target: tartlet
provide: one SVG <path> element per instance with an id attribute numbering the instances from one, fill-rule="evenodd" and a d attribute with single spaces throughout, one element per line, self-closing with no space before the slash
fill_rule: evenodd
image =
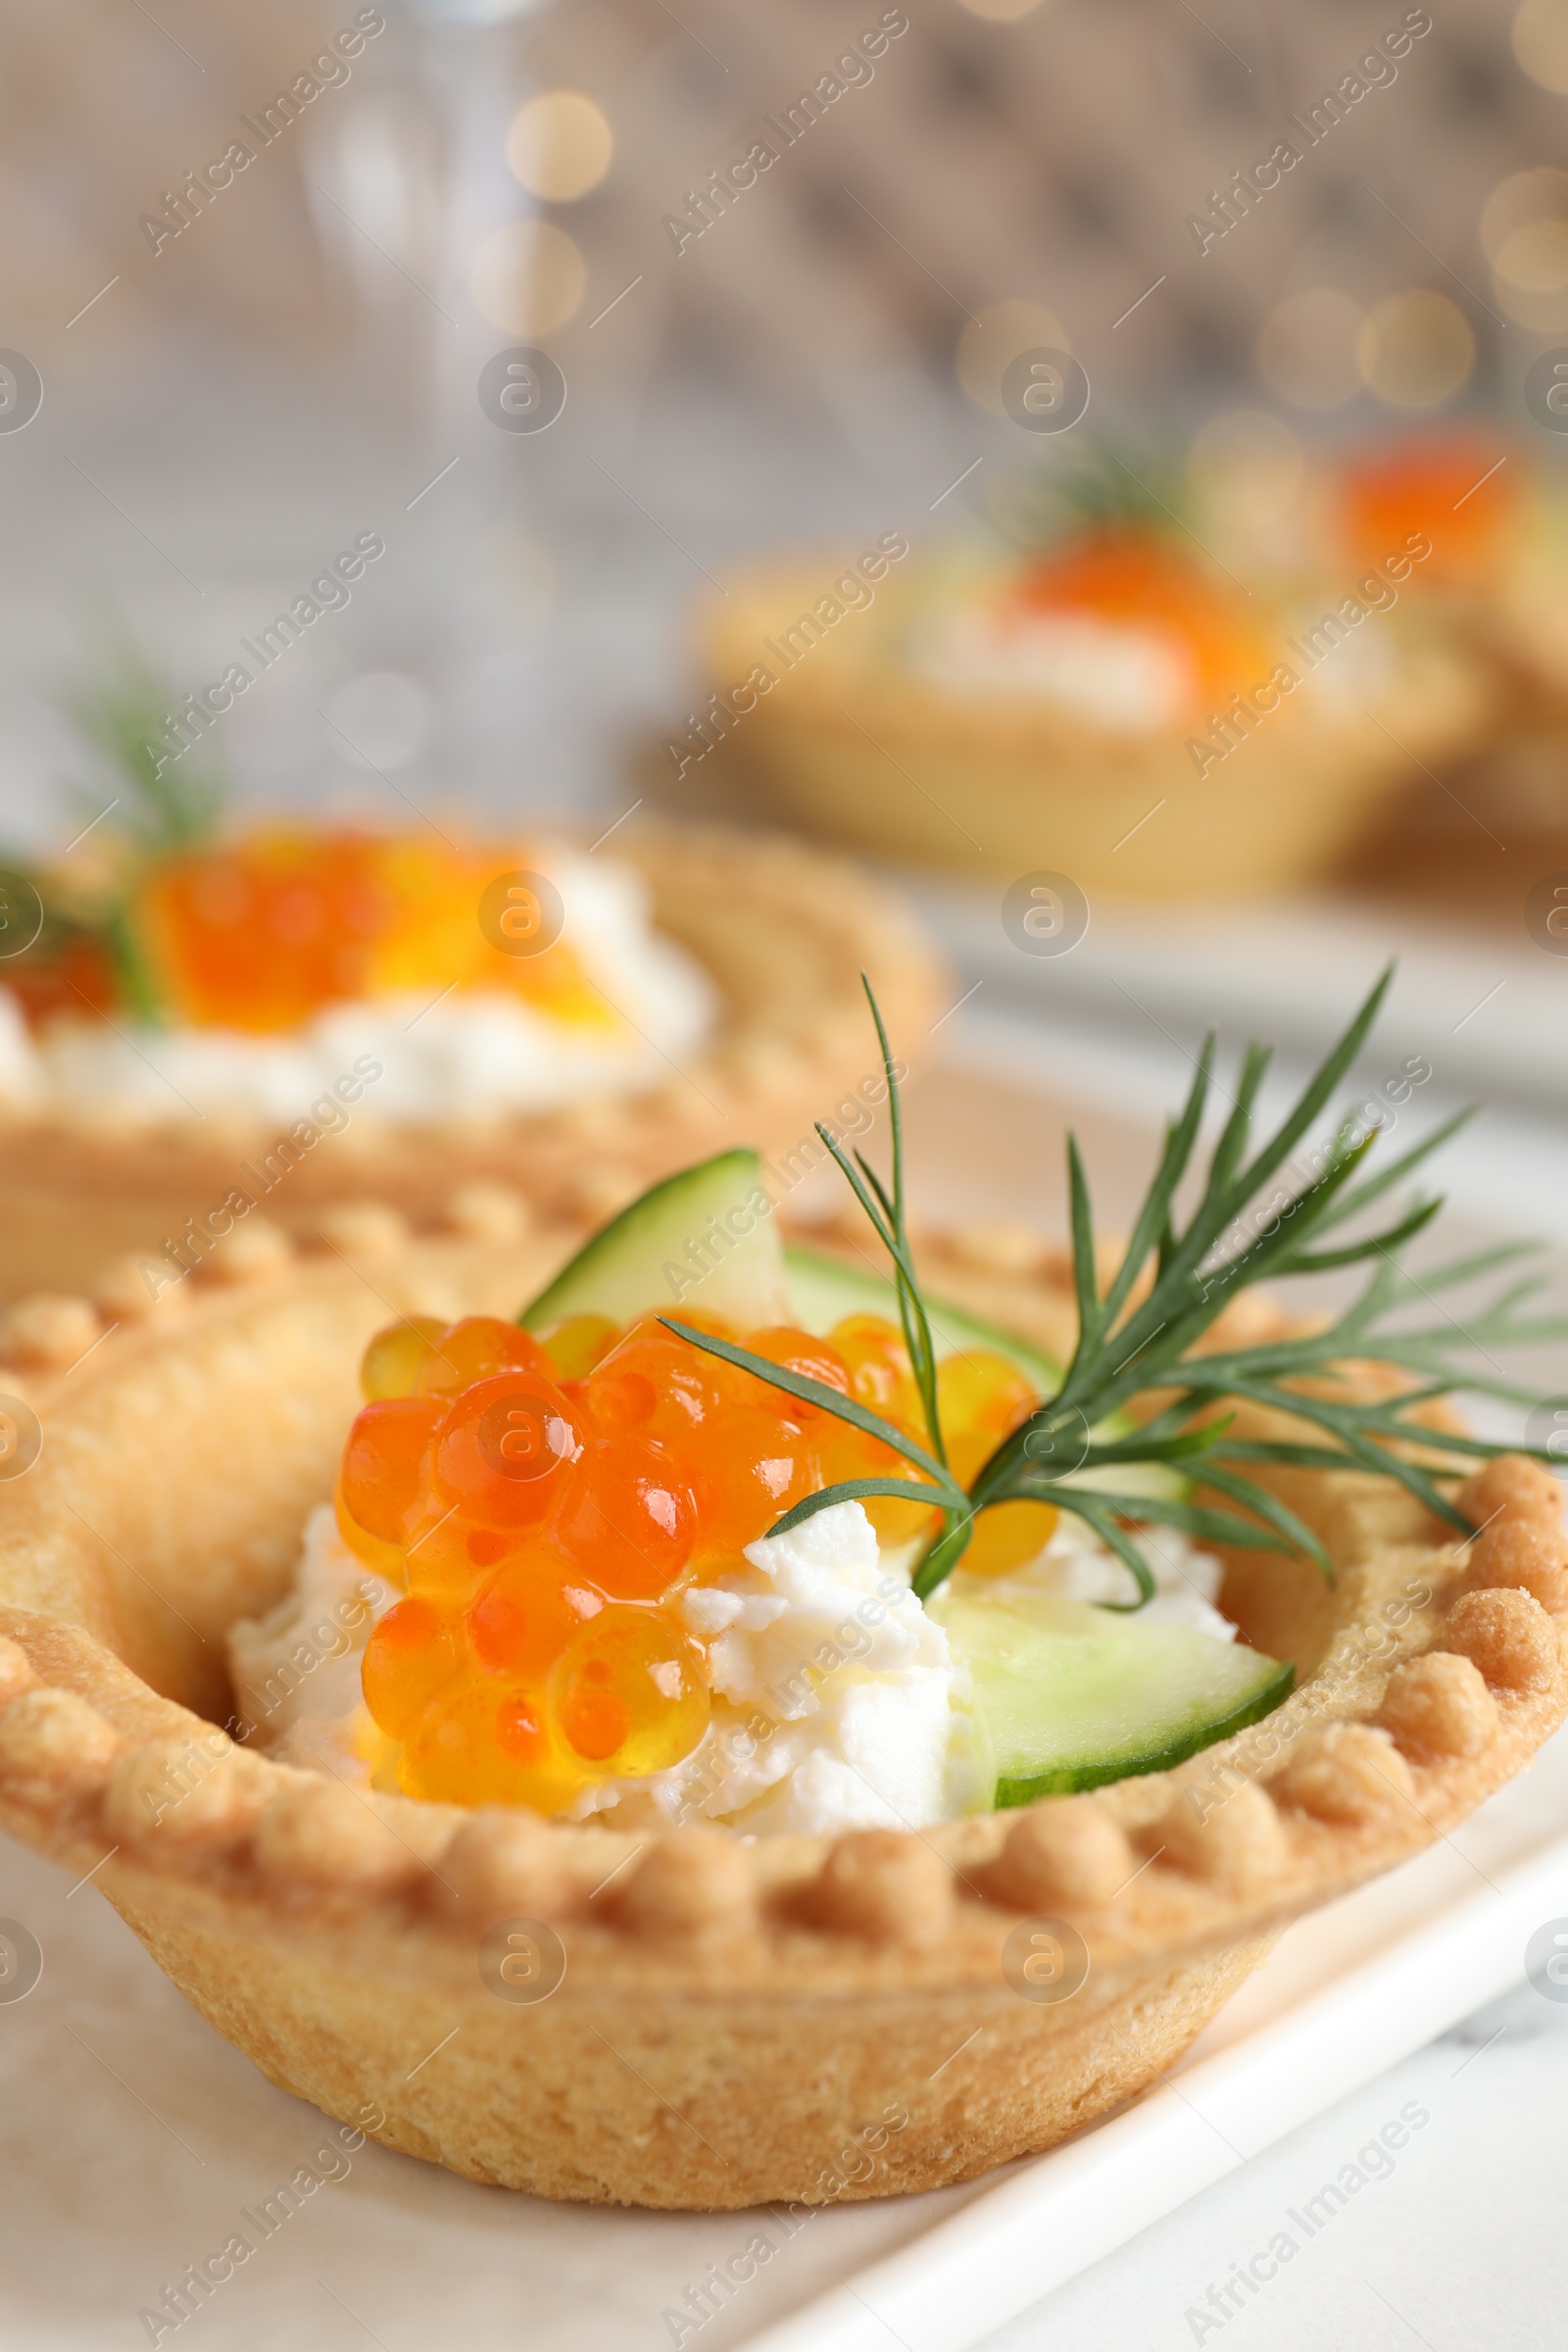
<path id="1" fill-rule="evenodd" d="M 1433 552 L 1407 584 L 1489 675 L 1495 716 L 1470 760 L 1439 778 L 1410 762 L 1405 794 L 1386 808 L 1381 825 L 1359 846 L 1355 871 L 1372 888 L 1447 900 L 1473 915 L 1489 908 L 1529 923 L 1528 895 L 1544 873 L 1561 865 L 1568 841 L 1568 795 L 1563 786 L 1565 730 L 1568 726 L 1568 512 L 1557 477 L 1523 446 L 1491 430 L 1451 427 L 1351 452 L 1324 473 L 1325 561 L 1354 562 L 1415 530 L 1430 538 Z"/>
<path id="2" fill-rule="evenodd" d="M 138 1312 L 148 1294 L 202 1257 L 266 1257 L 261 1216 L 222 1213 L 238 1188 L 285 1232 L 326 1234 L 366 1192 L 419 1221 L 464 1194 L 473 1230 L 504 1229 L 513 1212 L 495 1189 L 511 1187 L 547 1213 L 601 1209 L 742 1127 L 772 1150 L 790 1153 L 865 1071 L 858 1013 L 858 972 L 868 968 L 900 1012 L 906 1034 L 923 1035 L 938 990 L 937 966 L 894 902 L 861 873 L 781 838 L 652 825 L 618 840 L 613 854 L 638 869 L 650 892 L 655 924 L 705 971 L 719 1001 L 714 1032 L 698 1055 L 662 1065 L 660 1083 L 572 1101 L 553 1110 L 416 1122 L 374 1116 L 373 1090 L 350 1079 L 357 1104 L 287 1150 L 295 1116 L 174 1117 L 155 1125 L 112 1117 L 89 1102 L 69 1115 L 13 1107 L 4 1115 L 0 1208 L 0 1299 L 40 1289 L 76 1293 L 91 1283 L 112 1316 Z"/>
<path id="3" fill-rule="evenodd" d="M 1441 613 L 1414 605 L 1378 616 L 1397 593 L 1385 582 L 1359 598 L 1360 575 L 1343 562 L 1297 579 L 1244 587 L 1173 532 L 1141 524 L 1091 525 L 1043 553 L 963 551 L 915 560 L 868 579 L 858 564 L 778 563 L 759 567 L 705 618 L 704 657 L 718 705 L 704 715 L 705 734 L 667 747 L 682 774 L 714 744 L 717 765 L 824 835 L 964 873 L 1061 872 L 1091 895 L 1209 899 L 1294 887 L 1323 877 L 1420 760 L 1468 748 L 1489 713 L 1487 677 Z M 1377 551 L 1407 578 L 1421 559 L 1398 544 Z"/>
<path id="4" fill-rule="evenodd" d="M 1531 1757 L 1568 1704 L 1568 1561 L 1554 1482 L 1522 1458 L 1490 1462 L 1465 1491 L 1482 1535 L 1467 1545 L 1387 1479 L 1280 1467 L 1265 1476 L 1321 1537 L 1338 1572 L 1331 1591 L 1307 1561 L 1230 1557 L 1224 1603 L 1249 1638 L 1297 1662 L 1300 1688 L 1264 1723 L 1166 1773 L 929 1831 L 745 1841 L 701 1829 L 645 1838 L 363 1792 L 235 1748 L 215 1725 L 226 1712 L 222 1631 L 280 1591 L 304 1512 L 329 1486 L 366 1343 L 388 1314 L 510 1313 L 580 1237 L 560 1227 L 485 1243 L 455 1234 L 411 1238 L 386 1208 L 362 1217 L 358 1246 L 303 1255 L 279 1233 L 266 1266 L 213 1268 L 76 1359 L 100 1328 L 85 1298 L 23 1315 L 1 1381 L 44 1430 L 42 1455 L 0 1491 L 0 1822 L 102 1888 L 189 1999 L 275 2082 L 342 2118 L 381 2110 L 378 2138 L 472 2178 L 557 2197 L 684 2208 L 878 2195 L 950 2183 L 1053 2143 L 1159 2079 L 1291 1919 L 1441 1838 Z M 1059 1351 L 1074 1328 L 1073 1297 L 1059 1258 L 1010 1249 L 1005 1266 L 976 1275 L 976 1250 L 933 1240 L 923 1257 L 944 1290 Z M 495 1934 L 555 1980 L 545 2000 L 499 1999 L 481 1974 L 480 1950 Z M 1036 1998 L 1038 1958 L 1080 1938 L 1089 1973 L 1069 1999 Z"/>

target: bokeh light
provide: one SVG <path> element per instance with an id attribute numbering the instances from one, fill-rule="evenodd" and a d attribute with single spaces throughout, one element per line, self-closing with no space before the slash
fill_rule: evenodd
<path id="1" fill-rule="evenodd" d="M 1501 244 L 1494 267 L 1499 277 L 1527 292 L 1545 292 L 1558 290 L 1568 283 L 1568 220 L 1544 220 L 1531 222 L 1510 231 Z"/>
<path id="2" fill-rule="evenodd" d="M 966 324 L 959 337 L 956 357 L 956 371 L 963 389 L 977 404 L 998 416 L 1005 415 L 1001 393 L 1002 379 L 1010 363 L 1025 351 L 1049 348 L 1071 352 L 1072 345 L 1060 320 L 1045 307 L 1027 298 L 1012 298 L 989 307 Z"/>
<path id="3" fill-rule="evenodd" d="M 1296 407 L 1316 412 L 1331 409 L 1349 399 L 1361 386 L 1357 350 L 1364 315 L 1348 297 L 1336 289 L 1316 288 L 1288 297 L 1266 318 L 1258 341 L 1258 363 L 1262 375 L 1272 390 Z"/>
<path id="4" fill-rule="evenodd" d="M 1479 225 L 1480 240 L 1494 270 L 1494 291 L 1498 305 L 1516 323 L 1546 333 L 1568 324 L 1568 172 L 1550 166 L 1516 172 L 1498 184 L 1483 208 Z"/>
<path id="5" fill-rule="evenodd" d="M 1536 281 L 1531 275 L 1519 276 L 1516 271 L 1521 262 L 1528 271 L 1532 266 L 1527 246 L 1515 244 L 1521 233 L 1547 224 L 1568 222 L 1568 172 L 1554 167 L 1541 167 L 1515 172 L 1497 184 L 1483 207 L 1479 224 L 1480 241 L 1491 265 L 1514 282 L 1528 285 Z"/>
<path id="6" fill-rule="evenodd" d="M 1540 85 L 1554 92 L 1568 93 L 1568 0 L 1523 0 L 1513 19 L 1512 37 L 1514 53 L 1522 69 Z"/>
<path id="7" fill-rule="evenodd" d="M 470 266 L 470 292 L 476 308 L 493 326 L 519 336 L 546 335 L 569 321 L 580 306 L 586 282 L 586 265 L 576 243 L 563 230 L 550 222 L 518 221 L 499 226 L 481 241 Z"/>
<path id="8" fill-rule="evenodd" d="M 1305 468 L 1300 442 L 1281 419 L 1263 411 L 1243 408 L 1212 418 L 1196 436 L 1188 457 L 1189 478 L 1204 503 L 1224 523 L 1241 530 L 1271 524 L 1291 507 L 1302 485 Z"/>
<path id="9" fill-rule="evenodd" d="M 1446 296 L 1432 289 L 1418 288 L 1385 298 L 1367 317 L 1358 339 L 1357 358 L 1363 380 L 1378 396 L 1396 407 L 1428 408 L 1446 400 L 1468 380 L 1476 356 L 1475 336 L 1461 310 Z"/>
<path id="10" fill-rule="evenodd" d="M 522 186 L 545 201 L 562 203 L 576 200 L 599 184 L 609 169 L 613 150 L 613 136 L 605 115 L 591 98 L 576 90 L 556 90 L 534 98 L 521 107 L 514 119 L 507 139 L 507 162 Z"/>
<path id="11" fill-rule="evenodd" d="M 1494 289 L 1496 305 L 1511 321 L 1537 334 L 1552 334 L 1568 328 L 1568 283 L 1545 289 L 1525 288 L 1499 275 L 1494 275 Z"/>

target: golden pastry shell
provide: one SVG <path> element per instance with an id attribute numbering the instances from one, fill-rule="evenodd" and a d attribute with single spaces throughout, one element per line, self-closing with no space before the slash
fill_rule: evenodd
<path id="1" fill-rule="evenodd" d="M 1290 1920 L 1443 1838 L 1528 1760 L 1564 1715 L 1568 1563 L 1553 1481 L 1517 1458 L 1487 1467 L 1468 1492 L 1485 1533 L 1466 1547 L 1388 1482 L 1282 1471 L 1293 1503 L 1320 1528 L 1338 1568 L 1331 1593 L 1307 1565 L 1238 1554 L 1224 1595 L 1246 1633 L 1299 1661 L 1299 1689 L 1271 1718 L 1171 1772 L 932 1830 L 745 1841 L 711 1827 L 642 1836 L 373 1795 L 227 1743 L 221 1632 L 286 1587 L 305 1512 L 329 1487 L 365 1339 L 394 1312 L 509 1311 L 574 1243 L 564 1229 L 481 1241 L 463 1231 L 410 1237 L 387 1208 L 363 1211 L 363 1242 L 308 1256 L 279 1232 L 255 1263 L 110 1330 L 85 1298 L 14 1308 L 0 1362 L 0 1388 L 38 1417 L 44 1449 L 28 1472 L 0 1485 L 0 1824 L 100 1886 L 196 2006 L 274 2081 L 344 2119 L 378 2110 L 383 2141 L 469 2176 L 555 2197 L 682 2208 L 885 2194 L 952 2182 L 1054 2142 L 1159 2079 Z M 932 1282 L 1059 1348 L 1072 1320 L 1059 1263 L 1009 1228 L 927 1243 Z M 565 1967 L 548 1999 L 513 2002 L 480 1970 L 484 1938 L 520 1927 Z M 1081 1949 L 1088 1975 L 1069 1998 L 1039 1997 L 1023 1960 Z"/>

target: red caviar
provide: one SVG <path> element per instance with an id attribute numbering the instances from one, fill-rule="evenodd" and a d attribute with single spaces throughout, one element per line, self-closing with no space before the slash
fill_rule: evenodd
<path id="1" fill-rule="evenodd" d="M 371 1341 L 361 1375 L 368 1400 L 350 1433 L 337 1487 L 338 1523 L 353 1548 L 409 1592 L 375 1627 L 363 1661 L 366 1705 L 396 1750 L 398 1784 L 415 1795 L 472 1804 L 504 1801 L 555 1812 L 595 1780 L 655 1772 L 677 1762 L 701 1740 L 710 1710 L 708 1660 L 678 1605 L 688 1586 L 721 1577 L 793 1502 L 840 1479 L 916 1475 L 894 1450 L 825 1412 L 675 1338 L 650 1315 L 619 1334 L 602 1317 L 574 1317 L 537 1341 L 514 1325 L 476 1315 L 444 1327 L 429 1319 L 395 1324 Z M 837 1389 L 923 1437 L 923 1424 L 901 1335 L 890 1322 L 856 1314 L 824 1340 L 789 1326 L 731 1336 L 770 1361 Z M 1004 1358 L 972 1352 L 941 1364 L 941 1397 L 954 1464 L 968 1476 L 1035 1401 L 1026 1380 Z M 976 1537 L 974 1565 L 987 1573 L 1017 1564 L 1048 1540 L 1054 1513 L 1020 1504 L 988 1515 Z M 866 1505 L 884 1543 L 903 1541 L 935 1527 L 935 1513 L 916 1502 L 874 1498 Z"/>
<path id="2" fill-rule="evenodd" d="M 480 920 L 486 894 L 499 878 L 529 863 L 517 850 L 448 844 L 403 836 L 273 826 L 220 845 L 166 858 L 153 868 L 137 893 L 131 918 L 136 941 L 161 1001 L 187 1024 L 267 1034 L 296 1029 L 332 1003 L 462 986 L 515 992 L 555 1017 L 603 1030 L 618 1024 L 572 949 L 557 939 L 531 955 L 511 953 Z"/>
<path id="3" fill-rule="evenodd" d="M 1505 450 L 1484 433 L 1452 428 L 1355 455 L 1341 466 L 1338 485 L 1339 520 L 1350 554 L 1357 562 L 1376 566 L 1409 556 L 1419 567 L 1409 584 L 1485 587 L 1500 562 L 1519 505 L 1517 470 L 1504 467 Z"/>
<path id="4" fill-rule="evenodd" d="M 1179 546 L 1153 531 L 1109 525 L 1088 531 L 1036 560 L 1012 586 L 1011 604 L 1017 613 L 1089 616 L 1110 625 L 1143 630 L 1163 638 L 1182 659 L 1190 699 L 1195 707 L 1231 693 L 1250 676 L 1267 674 L 1262 639 L 1242 596 L 1218 582 Z"/>

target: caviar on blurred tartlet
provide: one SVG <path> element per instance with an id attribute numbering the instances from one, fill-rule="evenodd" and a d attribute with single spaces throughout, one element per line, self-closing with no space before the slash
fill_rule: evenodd
<path id="1" fill-rule="evenodd" d="M 94 690 L 82 714 L 108 787 L 54 861 L 0 870 L 0 1115 L 8 1144 L 0 1187 L 0 1299 L 24 1290 L 85 1288 L 116 1255 L 165 1258 L 170 1279 L 254 1211 L 303 1234 L 367 1195 L 422 1224 L 440 1219 L 456 1197 L 487 1190 L 486 1216 L 581 1211 L 716 1145 L 738 1106 L 774 1149 L 791 1148 L 811 1116 L 858 1080 L 858 970 L 867 961 L 915 1017 L 939 987 L 934 962 L 887 894 L 806 851 L 716 832 L 649 824 L 588 849 L 564 832 L 466 829 L 445 808 L 391 830 L 292 818 L 242 823 L 194 749 L 177 764 L 152 743 L 155 688 L 136 664 Z"/>
<path id="2" fill-rule="evenodd" d="M 493 883 L 513 869 L 532 875 L 546 857 L 512 845 L 458 845 L 433 836 L 272 823 L 217 841 L 124 861 L 101 876 L 99 896 L 77 892 L 3 973 L 35 1031 L 57 1017 L 108 1013 L 138 1018 L 159 1029 L 218 1030 L 257 1038 L 286 1036 L 330 1007 L 445 989 L 513 991 L 552 1020 L 611 1032 L 621 1024 L 575 949 L 556 936 L 549 900 L 522 884 L 488 928 L 476 914 Z M 61 894 L 51 875 L 30 884 L 46 905 Z M 29 877 L 15 875 L 10 890 L 24 907 Z"/>
<path id="3" fill-rule="evenodd" d="M 330 1008 L 490 993 L 522 1000 L 547 1022 L 592 1034 L 627 1034 L 627 1020 L 597 983 L 553 878 L 539 868 L 567 858 L 563 846 L 458 836 L 423 818 L 393 831 L 290 818 L 242 823 L 231 809 L 224 774 L 201 743 L 175 755 L 157 736 L 158 678 L 136 654 L 123 652 L 119 665 L 79 687 L 68 707 L 118 791 L 54 862 L 14 866 L 0 874 L 4 903 L 0 982 L 44 1049 L 58 1024 L 75 1019 L 102 1034 L 106 1016 L 156 1032 L 215 1032 L 255 1041 L 296 1036 Z M 158 1106 L 166 1116 L 178 1105 L 168 1095 Z"/>
<path id="4" fill-rule="evenodd" d="M 1494 718 L 1466 768 L 1435 780 L 1412 766 L 1407 795 L 1388 810 L 1383 828 L 1364 846 L 1363 871 L 1376 884 L 1396 875 L 1403 888 L 1476 911 L 1490 905 L 1528 920 L 1527 894 L 1542 873 L 1562 865 L 1568 846 L 1568 489 L 1549 452 L 1480 425 L 1414 431 L 1346 454 L 1328 468 L 1326 514 L 1332 550 L 1343 560 L 1386 571 L 1388 551 L 1411 540 L 1425 556 L 1399 592 L 1437 612 L 1491 680 Z"/>
<path id="5" fill-rule="evenodd" d="M 1485 711 L 1480 676 L 1436 614 L 1410 608 L 1369 629 L 1336 618 L 1330 663 L 1296 636 L 1344 604 L 1350 579 L 1244 579 L 1222 562 L 1190 491 L 1106 454 L 1058 471 L 1047 501 L 1016 501 L 1026 519 L 1008 534 L 956 541 L 877 582 L 796 562 L 760 568 L 706 622 L 707 664 L 719 693 L 746 680 L 750 701 L 728 717 L 722 760 L 828 833 L 920 858 L 1009 872 L 1048 868 L 1116 896 L 1221 897 L 1310 882 L 1329 870 L 1408 763 L 1470 740 Z"/>
<path id="6" fill-rule="evenodd" d="M 1333 466 L 1327 518 L 1332 556 L 1374 568 L 1415 538 L 1429 543 L 1410 584 L 1414 593 L 1451 596 L 1476 612 L 1498 586 L 1519 529 L 1525 487 L 1516 454 L 1493 432 L 1450 428 L 1443 432 L 1407 433 L 1375 446 L 1352 448 Z"/>

